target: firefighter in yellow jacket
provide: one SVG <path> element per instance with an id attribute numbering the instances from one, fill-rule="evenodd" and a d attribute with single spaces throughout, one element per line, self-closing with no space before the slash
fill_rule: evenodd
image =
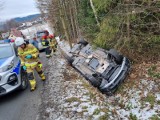
<path id="1" fill-rule="evenodd" d="M 23 38 L 19 37 L 17 37 L 15 41 L 15 45 L 18 46 L 18 54 L 20 58 L 21 62 L 21 67 L 22 65 L 23 69 L 27 71 L 28 77 L 29 82 L 31 87 L 31 91 L 35 90 L 36 86 L 36 82 L 34 74 L 34 68 L 37 71 L 42 80 L 45 80 L 46 79 L 44 74 L 42 70 L 42 65 L 39 59 L 38 58 L 39 53 L 37 49 L 38 48 L 36 48 L 31 44 L 26 44 Z"/>
<path id="2" fill-rule="evenodd" d="M 55 35 L 49 35 L 50 43 L 50 47 L 52 48 L 52 52 L 56 52 L 57 46 L 58 44 L 54 36 Z"/>
<path id="3" fill-rule="evenodd" d="M 47 58 L 51 57 L 51 53 L 52 51 L 50 45 L 50 41 L 49 41 L 47 36 L 42 36 L 42 44 L 45 49 L 45 53 Z"/>
<path id="4" fill-rule="evenodd" d="M 54 39 L 54 35 L 50 35 L 48 31 L 46 29 L 44 32 L 44 36 L 42 36 L 42 45 L 45 47 L 46 57 L 51 57 L 53 52 L 55 52 L 57 47 L 57 43 L 58 44 L 55 38 Z"/>

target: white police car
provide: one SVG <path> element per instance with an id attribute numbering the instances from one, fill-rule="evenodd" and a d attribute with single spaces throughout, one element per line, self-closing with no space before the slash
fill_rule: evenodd
<path id="1" fill-rule="evenodd" d="M 28 81 L 26 72 L 21 69 L 20 60 L 16 53 L 16 47 L 15 49 L 14 44 L 6 43 L 0 43 L 0 96 L 4 95 L 17 89 L 21 89 L 22 90 L 26 89 L 28 85 Z"/>

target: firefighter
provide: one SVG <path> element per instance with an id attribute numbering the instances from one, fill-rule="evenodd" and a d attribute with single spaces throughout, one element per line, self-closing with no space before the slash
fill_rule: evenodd
<path id="1" fill-rule="evenodd" d="M 15 41 L 15 44 L 18 48 L 18 55 L 21 61 L 21 65 L 23 69 L 27 72 L 29 82 L 31 87 L 31 91 L 35 90 L 36 86 L 36 82 L 34 74 L 34 69 L 36 70 L 43 81 L 46 79 L 44 74 L 42 70 L 42 64 L 38 58 L 39 53 L 37 49 L 31 44 L 26 44 L 23 38 L 19 37 L 17 37 Z"/>
<path id="2" fill-rule="evenodd" d="M 56 52 L 57 46 L 58 44 L 54 36 L 55 35 L 49 35 L 50 42 L 50 46 L 52 50 L 52 52 Z"/>
<path id="3" fill-rule="evenodd" d="M 44 46 L 46 55 L 47 58 L 51 57 L 51 54 L 52 50 L 50 46 L 49 33 L 46 29 L 44 32 L 44 34 L 46 35 L 42 36 L 42 45 Z"/>

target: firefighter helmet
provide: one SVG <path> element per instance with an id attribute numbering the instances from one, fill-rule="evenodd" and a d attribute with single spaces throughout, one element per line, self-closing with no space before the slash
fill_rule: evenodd
<path id="1" fill-rule="evenodd" d="M 49 35 L 49 38 L 52 38 L 50 39 L 54 38 L 54 35 Z"/>
<path id="2" fill-rule="evenodd" d="M 48 39 L 47 38 L 47 36 L 45 34 L 43 37 L 42 35 L 42 40 Z"/>
<path id="3" fill-rule="evenodd" d="M 17 37 L 15 41 L 15 45 L 18 46 L 19 46 L 25 43 L 24 39 L 21 37 Z"/>

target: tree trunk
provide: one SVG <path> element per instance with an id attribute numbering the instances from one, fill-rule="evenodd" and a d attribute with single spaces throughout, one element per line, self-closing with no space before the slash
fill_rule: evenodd
<path id="1" fill-rule="evenodd" d="M 65 20 L 64 12 L 62 11 L 64 7 L 62 3 L 62 0 L 59 0 L 59 6 L 60 4 L 59 10 L 60 16 L 62 23 L 62 24 L 65 34 L 67 40 L 69 43 L 71 49 L 72 47 L 72 43 L 71 43 L 67 29 L 66 25 L 67 27 Z"/>
<path id="2" fill-rule="evenodd" d="M 130 19 L 129 21 L 130 17 L 129 10 L 129 5 L 127 5 L 127 40 L 129 44 L 130 40 Z"/>
<path id="3" fill-rule="evenodd" d="M 69 9 L 71 22 L 72 32 L 74 40 L 75 39 L 77 35 L 76 34 L 75 20 L 75 14 L 74 16 L 75 11 L 73 11 L 73 7 L 74 7 L 73 1 L 69 0 L 70 8 Z"/>
<path id="4" fill-rule="evenodd" d="M 80 36 L 79 35 L 79 31 L 78 18 L 77 20 L 78 14 L 78 7 L 76 1 L 77 0 L 71 0 L 73 1 L 74 11 L 74 22 L 75 20 L 74 24 L 75 22 L 76 33 L 76 37 Z"/>
<path id="5" fill-rule="evenodd" d="M 90 0 L 90 4 L 94 14 L 96 21 L 98 26 L 100 26 L 100 24 L 98 20 L 98 16 L 96 12 L 95 8 L 93 4 L 93 2 L 94 1 Z"/>

